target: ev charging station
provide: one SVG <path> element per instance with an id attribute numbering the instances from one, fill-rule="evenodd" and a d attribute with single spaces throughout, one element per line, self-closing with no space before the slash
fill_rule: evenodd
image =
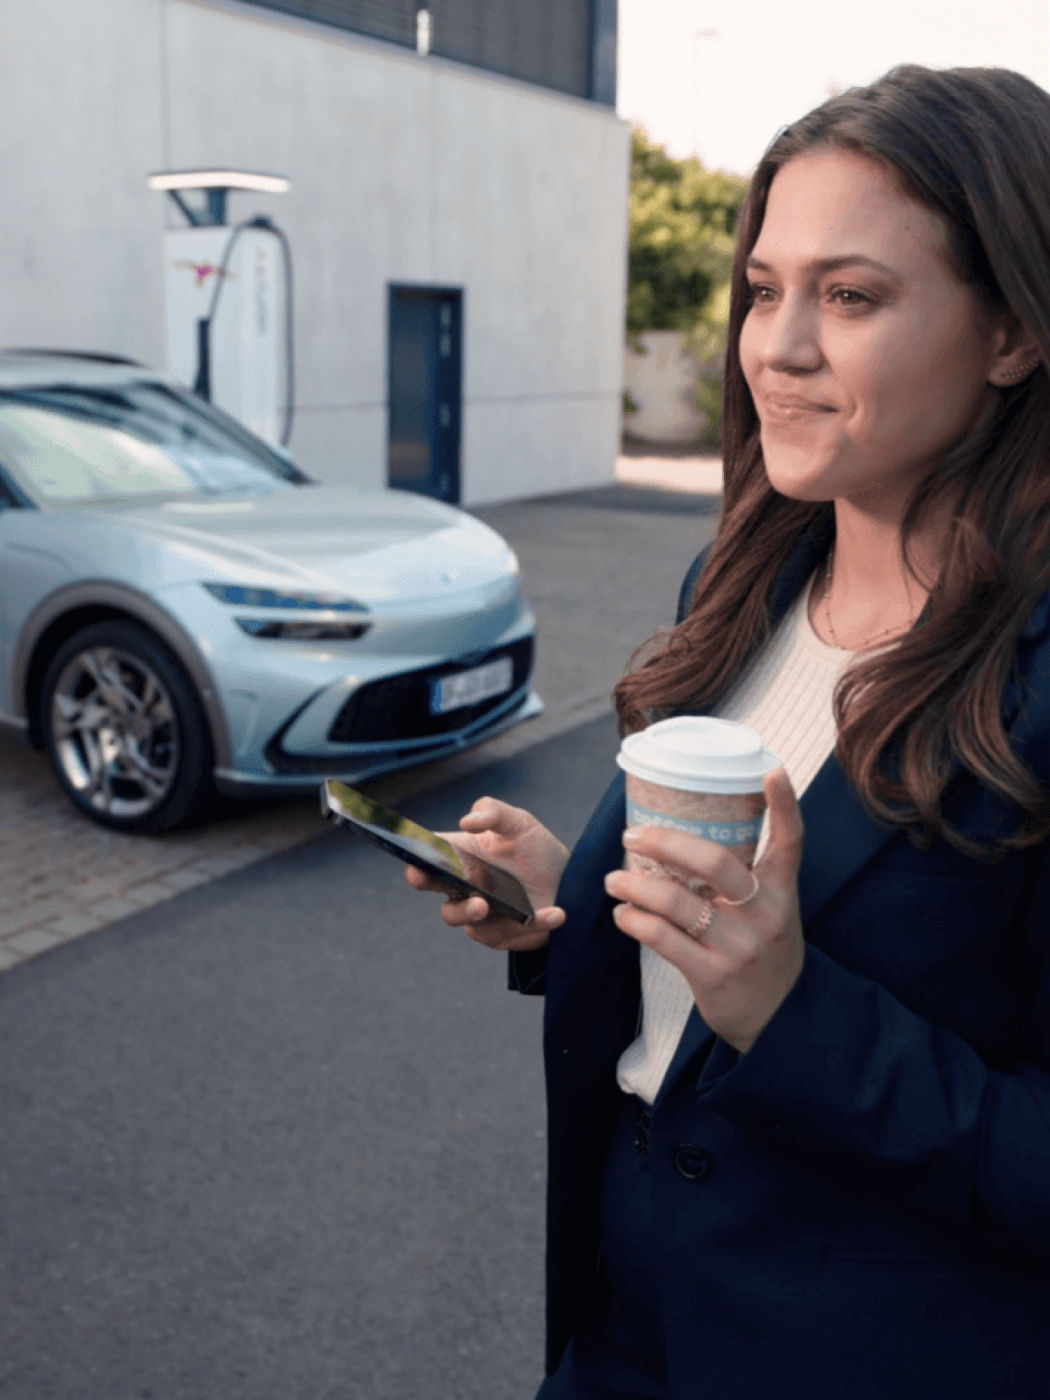
<path id="1" fill-rule="evenodd" d="M 293 406 L 293 347 L 291 327 L 291 261 L 286 236 L 263 216 L 231 226 L 226 223 L 227 194 L 232 190 L 279 193 L 291 185 L 285 178 L 227 170 L 162 172 L 148 177 L 149 187 L 166 191 L 187 219 L 187 226 L 164 231 L 167 368 L 171 374 L 271 444 L 285 446 L 290 436 Z M 188 191 L 201 191 L 205 199 L 194 207 L 185 196 Z"/>

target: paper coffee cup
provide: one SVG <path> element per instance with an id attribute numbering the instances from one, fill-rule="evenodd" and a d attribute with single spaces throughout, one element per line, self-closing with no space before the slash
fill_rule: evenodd
<path id="1" fill-rule="evenodd" d="M 781 765 L 778 756 L 765 746 L 756 731 L 741 723 L 708 716 L 680 716 L 658 722 L 624 739 L 616 761 L 626 774 L 628 825 L 637 826 L 655 825 L 680 830 L 729 847 L 749 866 L 754 858 L 766 805 L 763 786 L 766 773 Z M 628 869 L 645 868 L 690 883 L 689 871 L 657 865 L 630 852 L 625 863 Z"/>

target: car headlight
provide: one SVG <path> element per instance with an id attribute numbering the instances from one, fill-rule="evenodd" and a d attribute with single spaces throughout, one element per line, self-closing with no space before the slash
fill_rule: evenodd
<path id="1" fill-rule="evenodd" d="M 203 586 L 214 597 L 225 604 L 251 607 L 332 612 L 367 612 L 367 605 L 335 595 L 281 592 L 273 589 L 205 582 Z"/>
<path id="2" fill-rule="evenodd" d="M 202 586 L 220 602 L 231 606 L 288 611 L 303 611 L 323 615 L 300 620 L 274 619 L 238 616 L 233 619 L 247 635 L 267 639 L 277 638 L 304 641 L 339 641 L 356 640 L 370 629 L 372 621 L 363 619 L 351 621 L 330 614 L 367 613 L 366 606 L 353 600 L 326 594 L 287 593 L 272 589 L 206 582 Z"/>

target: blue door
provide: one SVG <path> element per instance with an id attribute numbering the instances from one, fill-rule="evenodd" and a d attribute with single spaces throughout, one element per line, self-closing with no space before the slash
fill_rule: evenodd
<path id="1" fill-rule="evenodd" d="M 388 440 L 388 481 L 392 487 L 410 490 L 454 503 L 460 500 L 461 339 L 462 292 L 449 289 L 391 286 L 389 295 Z"/>

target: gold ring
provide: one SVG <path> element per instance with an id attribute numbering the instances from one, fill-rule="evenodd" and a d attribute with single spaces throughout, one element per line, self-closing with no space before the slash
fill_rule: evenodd
<path id="1" fill-rule="evenodd" d="M 742 907 L 751 901 L 758 893 L 760 888 L 758 879 L 752 870 L 748 872 L 752 875 L 753 884 L 753 888 L 749 894 L 743 899 L 739 900 L 730 900 L 723 896 L 716 896 L 716 902 L 720 905 L 726 907 Z"/>

